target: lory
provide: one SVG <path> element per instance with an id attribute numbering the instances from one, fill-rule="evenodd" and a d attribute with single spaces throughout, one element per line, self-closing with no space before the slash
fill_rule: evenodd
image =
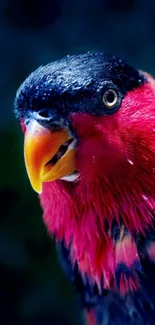
<path id="1" fill-rule="evenodd" d="M 148 325 L 155 324 L 155 81 L 152 76 L 131 66 L 116 56 L 102 53 L 89 53 L 79 55 L 67 56 L 55 62 L 40 67 L 35 71 L 31 73 L 18 89 L 15 100 L 15 113 L 20 122 L 24 135 L 24 155 L 27 172 L 33 189 L 38 192 L 43 212 L 43 218 L 49 234 L 54 237 L 66 271 L 74 286 L 81 296 L 82 305 L 86 316 L 86 325 Z"/>

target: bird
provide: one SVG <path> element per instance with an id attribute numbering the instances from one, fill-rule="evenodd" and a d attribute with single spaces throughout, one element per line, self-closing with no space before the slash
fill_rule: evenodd
<path id="1" fill-rule="evenodd" d="M 92 52 L 68 55 L 44 66 L 39 67 L 24 80 L 17 91 L 14 103 L 14 113 L 20 124 L 24 137 L 24 156 L 27 173 L 32 187 L 39 195 L 40 202 L 43 212 L 43 220 L 47 228 L 48 234 L 55 239 L 57 249 L 63 268 L 76 291 L 81 296 L 81 305 L 85 319 L 86 325 L 150 325 L 155 323 L 155 179 L 155 80 L 149 73 L 141 71 L 115 55 Z"/>

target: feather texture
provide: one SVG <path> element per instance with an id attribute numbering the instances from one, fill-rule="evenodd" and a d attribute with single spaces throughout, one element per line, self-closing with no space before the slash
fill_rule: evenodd
<path id="1" fill-rule="evenodd" d="M 77 162 L 80 173 L 80 178 L 78 182 L 74 184 L 60 181 L 44 184 L 43 194 L 41 196 L 41 201 L 44 212 L 44 219 L 50 233 L 55 235 L 58 240 L 64 239 L 67 247 L 70 245 L 70 252 L 73 263 L 77 262 L 83 278 L 86 274 L 93 283 L 97 283 L 99 290 L 102 290 L 100 280 L 103 276 L 105 289 L 115 288 L 115 283 L 118 258 L 122 255 L 120 246 L 118 255 L 118 246 L 113 239 L 112 228 L 114 221 L 120 229 L 122 223 L 130 235 L 128 238 L 128 244 L 131 254 L 128 258 L 128 264 L 131 259 L 133 263 L 139 260 L 138 253 L 134 241 L 134 237 L 145 233 L 149 228 L 154 226 L 155 189 L 155 112 L 153 99 L 155 94 L 153 89 L 148 82 L 145 84 L 134 90 L 128 93 L 122 102 L 122 106 L 117 113 L 109 117 L 96 117 L 81 113 L 72 115 L 72 124 L 78 135 L 80 145 L 77 150 Z M 135 286 L 130 279 L 130 288 Z M 124 264 L 128 266 L 126 261 L 124 255 Z M 121 276 L 121 282 L 126 281 Z"/>

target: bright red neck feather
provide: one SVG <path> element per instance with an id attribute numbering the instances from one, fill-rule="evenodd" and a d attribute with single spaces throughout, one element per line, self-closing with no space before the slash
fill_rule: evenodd
<path id="1" fill-rule="evenodd" d="M 73 262 L 77 261 L 82 275 L 87 274 L 92 280 L 97 282 L 100 289 L 100 277 L 104 275 L 104 283 L 105 287 L 112 287 L 110 282 L 114 275 L 117 262 L 115 244 L 111 236 L 111 226 L 114 219 L 119 223 L 121 219 L 131 235 L 134 233 L 145 233 L 146 229 L 152 225 L 153 213 L 155 206 L 155 92 L 148 82 L 142 86 L 127 94 L 127 96 L 123 99 L 122 106 L 118 112 L 108 117 L 96 117 L 83 114 L 76 114 L 72 116 L 73 126 L 78 136 L 79 144 L 77 151 L 77 166 L 80 173 L 80 180 L 76 183 L 72 183 L 61 181 L 43 184 L 43 192 L 40 197 L 42 206 L 44 211 L 44 220 L 49 232 L 56 235 L 57 240 L 64 239 L 67 246 L 71 243 L 71 254 Z M 135 258 L 136 254 L 136 246 L 133 240 L 129 240 L 124 243 L 133 251 L 133 258 L 130 254 L 130 259 Z M 108 222 L 109 228 L 108 233 L 105 229 L 105 221 Z"/>

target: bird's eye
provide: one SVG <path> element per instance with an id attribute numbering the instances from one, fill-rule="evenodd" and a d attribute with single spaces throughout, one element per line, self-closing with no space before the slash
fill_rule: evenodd
<path id="1" fill-rule="evenodd" d="M 113 109 L 117 103 L 118 99 L 118 97 L 117 92 L 113 89 L 109 89 L 105 91 L 102 98 L 103 102 L 103 103 L 106 107 L 108 109 Z"/>

